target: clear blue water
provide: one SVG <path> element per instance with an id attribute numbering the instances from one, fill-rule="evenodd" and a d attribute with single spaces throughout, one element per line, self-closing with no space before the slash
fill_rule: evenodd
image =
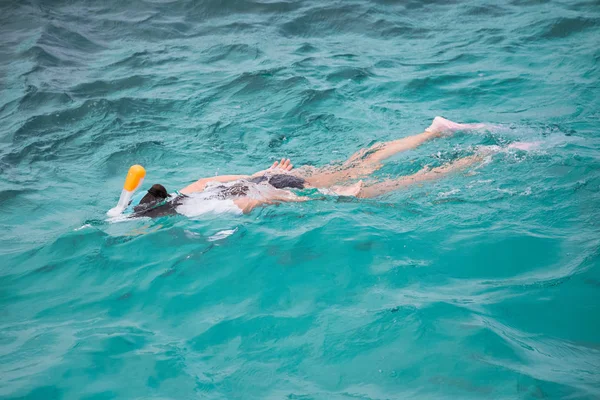
<path id="1" fill-rule="evenodd" d="M 600 4 L 596 1 L 449 2 L 445 1 L 305 1 L 249 0 L 113 1 L 3 1 L 0 6 L 0 397 L 7 399 L 387 399 L 398 398 L 591 399 L 600 397 Z M 493 122 L 511 129 L 439 139 L 389 160 L 377 177 L 396 176 L 457 158 L 474 145 L 539 140 L 543 143 L 538 151 L 501 153 L 479 169 L 368 201 L 327 200 L 265 208 L 247 216 L 177 217 L 108 224 L 104 213 L 116 203 L 127 168 L 137 162 L 148 168 L 147 185 L 160 181 L 172 190 L 214 173 L 251 173 L 286 155 L 297 164 L 320 165 L 343 159 L 361 147 L 422 131 L 436 114 L 456 120 Z"/>

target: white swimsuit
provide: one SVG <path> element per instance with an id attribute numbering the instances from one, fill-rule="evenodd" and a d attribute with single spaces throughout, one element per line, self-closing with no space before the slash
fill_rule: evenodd
<path id="1" fill-rule="evenodd" d="M 225 213 L 241 214 L 242 210 L 234 203 L 234 198 L 245 197 L 261 200 L 272 198 L 275 193 L 281 194 L 281 190 L 275 188 L 267 182 L 261 182 L 257 183 L 242 179 L 227 183 L 215 182 L 209 182 L 205 187 L 204 191 L 187 195 L 181 200 L 181 204 L 176 207 L 176 211 L 181 214 L 192 217 L 208 213 L 218 214 Z"/>

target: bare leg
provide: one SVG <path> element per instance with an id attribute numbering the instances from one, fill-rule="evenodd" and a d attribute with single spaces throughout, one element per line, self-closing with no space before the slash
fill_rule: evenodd
<path id="1" fill-rule="evenodd" d="M 305 177 L 308 183 L 316 187 L 330 187 L 338 183 L 354 179 L 368 175 L 381 168 L 380 162 L 400 152 L 415 148 L 429 140 L 440 136 L 438 133 L 425 131 L 419 134 L 388 142 L 376 144 L 367 149 L 363 149 L 351 156 L 342 166 L 335 168 L 331 166 L 319 169 L 318 172 L 311 176 Z"/>
<path id="2" fill-rule="evenodd" d="M 352 155 L 345 165 L 357 162 L 370 164 L 378 163 L 400 152 L 416 148 L 425 142 L 434 138 L 450 134 L 459 130 L 471 130 L 485 127 L 485 124 L 460 124 L 446 119 L 442 117 L 436 116 L 429 127 L 422 133 L 403 138 L 388 142 L 375 144 L 371 148 L 364 150 L 364 149 Z"/>
<path id="3" fill-rule="evenodd" d="M 367 149 L 362 149 L 351 156 L 343 165 L 351 165 L 355 163 L 376 164 L 400 152 L 416 148 L 417 147 L 427 141 L 440 136 L 439 133 L 428 131 L 424 131 L 424 132 L 403 138 L 383 143 L 377 143 L 369 148 Z"/>
<path id="4" fill-rule="evenodd" d="M 356 196 L 362 198 L 370 198 L 385 194 L 418 182 L 428 181 L 440 178 L 448 174 L 465 168 L 479 161 L 483 160 L 483 154 L 477 154 L 466 157 L 445 165 L 431 169 L 426 168 L 412 175 L 373 184 L 362 187 Z"/>
<path id="5" fill-rule="evenodd" d="M 311 176 L 304 177 L 308 183 L 316 187 L 330 187 L 335 184 L 369 175 L 381 167 L 380 162 L 400 152 L 415 148 L 427 141 L 445 134 L 454 132 L 458 130 L 465 130 L 483 128 L 484 124 L 459 124 L 440 117 L 435 117 L 431 125 L 422 133 L 388 142 L 376 144 L 367 149 L 363 149 L 351 156 L 340 168 L 336 169 L 329 167 L 322 168 L 316 173 Z"/>

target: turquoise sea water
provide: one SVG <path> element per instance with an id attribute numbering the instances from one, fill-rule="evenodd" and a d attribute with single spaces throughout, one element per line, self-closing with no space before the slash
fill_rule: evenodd
<path id="1" fill-rule="evenodd" d="M 559 399 L 600 398 L 600 4 L 596 1 L 293 1 L 273 0 L 77 2 L 66 1 L 2 1 L 0 14 L 0 399 Z M 422 131 L 436 114 L 460 121 L 501 123 L 506 129 L 440 139 L 390 159 L 377 177 L 397 176 L 461 157 L 474 145 L 542 141 L 537 151 L 502 153 L 475 170 L 371 200 L 328 200 L 264 208 L 246 216 L 176 217 L 109 224 L 104 213 L 116 204 L 127 168 L 137 162 L 148 168 L 146 187 L 159 181 L 173 191 L 204 175 L 256 172 L 282 156 L 290 157 L 298 165 L 341 161 L 361 147 Z"/>

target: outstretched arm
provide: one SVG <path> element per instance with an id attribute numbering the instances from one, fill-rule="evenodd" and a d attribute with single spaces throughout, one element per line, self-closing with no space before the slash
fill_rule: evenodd
<path id="1" fill-rule="evenodd" d="M 206 185 L 210 182 L 220 182 L 225 183 L 251 177 L 248 175 L 223 175 L 221 176 L 216 176 L 208 178 L 202 178 L 195 182 L 180 190 L 180 193 L 185 194 L 189 194 L 197 192 L 201 192 L 205 189 Z"/>
<path id="2" fill-rule="evenodd" d="M 279 169 L 283 171 L 290 171 L 293 167 L 289 159 L 282 158 L 282 161 L 275 161 L 271 167 L 265 170 L 257 172 L 251 176 L 249 175 L 224 175 L 205 178 L 202 178 L 179 191 L 183 194 L 189 194 L 203 191 L 209 182 L 219 182 L 224 183 L 249 178 L 253 176 L 258 176 L 272 170 Z"/>

